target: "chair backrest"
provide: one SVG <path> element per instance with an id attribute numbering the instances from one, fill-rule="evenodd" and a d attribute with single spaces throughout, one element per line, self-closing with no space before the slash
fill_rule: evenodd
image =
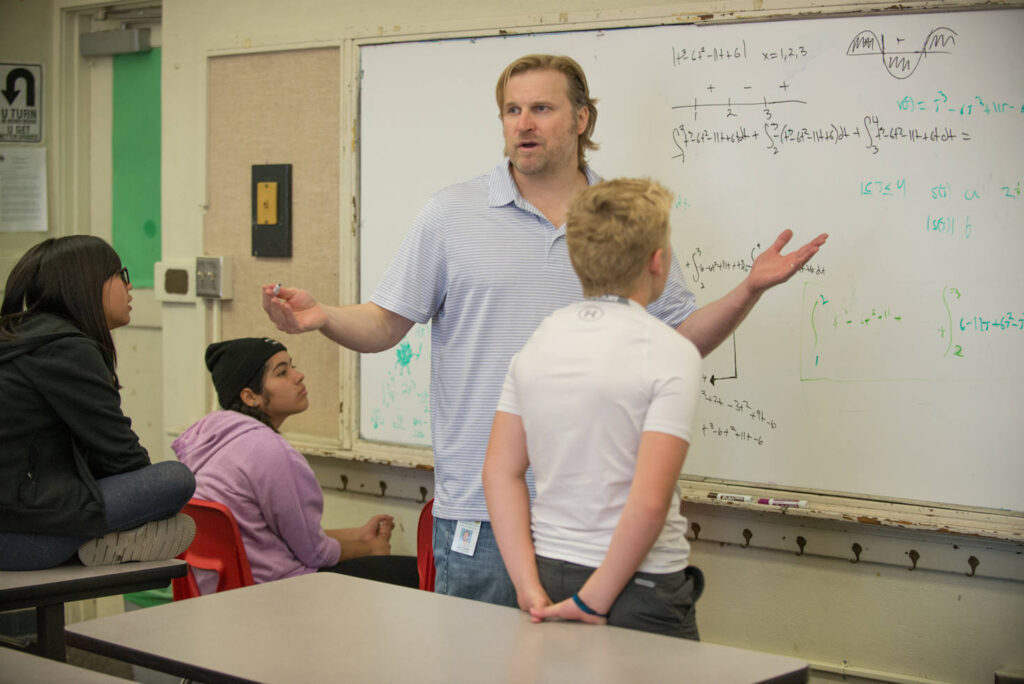
<path id="1" fill-rule="evenodd" d="M 196 524 L 196 535 L 188 549 L 178 557 L 189 563 L 188 575 L 172 581 L 174 601 L 200 596 L 200 592 L 192 568 L 216 571 L 219 576 L 217 592 L 253 585 L 254 580 L 237 523 L 231 511 L 223 504 L 192 498 L 181 511 L 192 517 Z"/>
<path id="2" fill-rule="evenodd" d="M 419 589 L 434 592 L 435 571 L 432 536 L 433 519 L 432 512 L 433 499 L 427 501 L 420 514 L 417 531 L 417 564 L 419 575 Z"/>

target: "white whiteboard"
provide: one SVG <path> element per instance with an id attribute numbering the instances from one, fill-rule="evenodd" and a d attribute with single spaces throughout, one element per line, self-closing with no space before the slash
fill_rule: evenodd
<path id="1" fill-rule="evenodd" d="M 599 111 L 591 164 L 603 177 L 652 176 L 676 193 L 673 244 L 699 304 L 718 298 L 741 280 L 754 255 L 790 227 L 798 245 L 825 230 L 832 236 L 823 251 L 789 283 L 768 293 L 736 333 L 707 359 L 696 433 L 683 474 L 807 489 L 1024 511 L 1024 76 L 1021 64 L 1024 10 L 869 16 L 707 26 L 690 25 L 363 46 L 360 98 L 361 293 L 367 300 L 423 201 L 439 188 L 482 174 L 500 160 L 502 142 L 493 85 L 504 66 L 520 55 L 538 51 L 570 55 L 585 68 Z M 429 333 L 418 325 L 398 349 L 361 358 L 361 436 L 368 440 L 429 445 Z"/>

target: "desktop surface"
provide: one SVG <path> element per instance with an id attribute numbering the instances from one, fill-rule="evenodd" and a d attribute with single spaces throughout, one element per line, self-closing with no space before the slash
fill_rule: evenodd
<path id="1" fill-rule="evenodd" d="M 234 681 L 289 682 L 340 678 L 362 682 L 557 682 L 584 681 L 595 684 L 629 681 L 665 681 L 684 677 L 689 682 L 807 681 L 807 663 L 796 659 L 706 643 L 700 643 L 623 629 L 561 622 L 531 623 L 528 615 L 519 610 L 328 573 L 317 573 L 70 625 L 68 644 L 203 682 Z"/>

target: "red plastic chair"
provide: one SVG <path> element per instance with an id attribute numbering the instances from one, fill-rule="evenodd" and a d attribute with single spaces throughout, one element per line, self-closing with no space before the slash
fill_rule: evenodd
<path id="1" fill-rule="evenodd" d="M 200 595 L 192 567 L 216 571 L 219 576 L 217 592 L 253 585 L 254 580 L 237 523 L 231 511 L 223 504 L 193 498 L 184 507 L 182 512 L 192 517 L 196 524 L 196 535 L 190 547 L 178 557 L 189 564 L 187 576 L 171 580 L 174 601 L 195 597 Z"/>
<path id="2" fill-rule="evenodd" d="M 433 521 L 432 510 L 433 498 L 424 505 L 419 518 L 417 533 L 417 564 L 419 575 L 419 589 L 433 592 L 435 581 L 435 567 L 433 553 L 432 533 Z"/>

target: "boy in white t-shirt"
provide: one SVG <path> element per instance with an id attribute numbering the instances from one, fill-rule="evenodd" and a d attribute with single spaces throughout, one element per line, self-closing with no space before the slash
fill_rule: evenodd
<path id="1" fill-rule="evenodd" d="M 697 640 L 694 605 L 703 587 L 703 575 L 687 563 L 686 519 L 679 513 L 678 480 L 690 440 L 701 369 L 700 353 L 690 341 L 645 311 L 663 290 L 671 262 L 669 215 L 672 197 L 665 188 L 650 180 L 617 179 L 586 188 L 572 203 L 566 226 L 569 254 L 587 299 L 554 312 L 539 327 L 511 363 L 496 412 L 483 472 L 488 509 L 500 552 L 516 590 L 518 603 L 538 622 L 548 617 L 614 625 Z M 532 509 L 524 472 L 532 467 L 537 489 Z"/>

